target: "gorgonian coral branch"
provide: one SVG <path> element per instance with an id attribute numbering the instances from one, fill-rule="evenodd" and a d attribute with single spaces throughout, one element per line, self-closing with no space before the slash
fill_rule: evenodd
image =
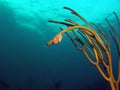
<path id="1" fill-rule="evenodd" d="M 60 42 L 61 42 L 63 33 L 64 34 L 66 34 L 72 42 L 73 45 L 79 50 L 83 52 L 89 62 L 97 68 L 97 69 L 106 81 L 108 81 L 110 86 L 111 86 L 111 90 L 119 90 L 120 76 L 120 41 L 113 27 L 107 18 L 105 19 L 111 29 L 111 32 L 110 32 L 114 42 L 118 50 L 119 59 L 118 62 L 118 77 L 116 81 L 113 72 L 112 59 L 110 45 L 110 38 L 109 38 L 107 33 L 102 29 L 101 25 L 97 25 L 93 23 L 94 26 L 98 29 L 99 33 L 98 34 L 94 28 L 93 28 L 91 24 L 75 11 L 73 9 L 66 7 L 63 8 L 71 11 L 71 13 L 75 15 L 84 22 L 87 26 L 82 26 L 76 22 L 70 19 L 65 19 L 65 22 L 58 21 L 54 20 L 50 20 L 48 21 L 53 23 L 60 24 L 67 26 L 67 28 L 65 29 L 60 28 L 61 30 L 58 34 L 51 39 L 47 44 L 49 47 L 52 44 L 56 44 Z M 117 15 L 114 11 L 113 13 L 115 14 L 118 24 L 119 26 L 119 20 Z M 87 44 L 78 36 L 80 35 L 84 38 L 87 43 Z M 71 35 L 69 33 L 70 30 L 71 32 L 72 30 L 73 36 Z M 93 58 L 90 57 L 90 53 L 91 54 Z M 81 48 L 78 44 L 81 44 Z M 73 39 L 73 37 L 74 35 L 75 39 Z M 76 43 L 77 40 L 78 43 Z M 92 59 L 94 58 L 95 60 Z"/>

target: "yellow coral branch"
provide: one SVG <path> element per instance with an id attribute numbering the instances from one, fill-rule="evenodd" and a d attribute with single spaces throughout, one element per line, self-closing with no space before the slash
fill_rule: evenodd
<path id="1" fill-rule="evenodd" d="M 95 66 L 105 80 L 108 81 L 111 88 L 111 90 L 119 90 L 119 86 L 118 86 L 120 82 L 120 41 L 113 27 L 110 22 L 106 19 L 105 19 L 111 29 L 111 35 L 115 44 L 118 49 L 119 60 L 118 61 L 118 77 L 116 81 L 113 72 L 112 60 L 110 46 L 110 39 L 107 34 L 107 33 L 104 32 L 100 24 L 99 27 L 95 24 L 93 22 L 93 24 L 98 30 L 100 34 L 100 35 L 97 33 L 90 23 L 88 23 L 85 19 L 72 9 L 67 7 L 64 7 L 64 9 L 71 11 L 71 13 L 79 17 L 87 26 L 82 26 L 76 22 L 70 19 L 65 19 L 66 22 L 62 22 L 54 20 L 49 20 L 49 22 L 57 23 L 58 24 L 62 24 L 68 27 L 65 29 L 59 28 L 63 31 L 61 31 L 48 42 L 47 45 L 50 46 L 51 44 L 55 44 L 59 43 L 62 39 L 62 34 L 66 34 L 72 42 L 75 47 L 79 50 L 83 52 L 87 59 L 91 64 Z M 77 34 L 77 32 L 86 40 L 87 44 L 83 42 Z M 119 25 L 120 25 L 118 17 L 116 13 L 114 11 L 113 13 L 115 14 L 118 24 Z M 72 31 L 73 35 L 75 36 L 75 40 L 72 37 L 72 36 L 67 32 Z M 81 48 L 75 41 L 76 40 L 81 44 Z M 95 59 L 94 61 L 91 57 L 90 59 L 90 53 L 94 58 Z M 76 33 L 75 30 L 78 30 Z M 87 51 L 88 49 L 89 53 Z M 88 43 L 88 47 L 87 45 Z"/>

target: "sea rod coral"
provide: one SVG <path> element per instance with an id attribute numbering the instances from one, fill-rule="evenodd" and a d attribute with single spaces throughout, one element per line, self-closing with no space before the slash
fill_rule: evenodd
<path id="1" fill-rule="evenodd" d="M 65 21 L 63 22 L 55 20 L 50 20 L 48 21 L 53 23 L 60 24 L 67 26 L 67 28 L 66 29 L 60 28 L 61 30 L 57 35 L 50 40 L 47 44 L 49 47 L 52 44 L 56 44 L 60 42 L 62 39 L 62 35 L 65 34 L 68 36 L 74 46 L 79 50 L 83 52 L 89 62 L 96 67 L 99 72 L 106 81 L 108 81 L 109 84 L 111 88 L 111 90 L 119 90 L 120 78 L 120 42 L 119 38 L 116 33 L 114 28 L 110 22 L 106 17 L 105 19 L 106 23 L 107 23 L 111 30 L 109 32 L 111 33 L 109 34 L 105 32 L 100 24 L 90 23 L 77 13 L 77 12 L 70 8 L 66 7 L 63 8 L 71 11 L 71 13 L 75 15 L 87 25 L 85 25 L 83 26 L 74 21 L 70 19 L 65 19 Z M 110 44 L 112 44 L 110 39 L 109 35 L 111 36 L 115 45 L 117 49 L 118 57 L 118 74 L 116 79 L 115 76 L 113 72 L 113 61 L 112 55 L 111 48 Z M 116 12 L 113 12 L 114 15 L 118 24 L 119 30 L 120 28 L 120 22 L 118 16 Z M 70 31 L 74 34 L 72 35 L 68 32 Z M 75 38 L 73 38 L 73 36 L 74 35 Z M 91 56 L 92 54 L 92 58 Z"/>

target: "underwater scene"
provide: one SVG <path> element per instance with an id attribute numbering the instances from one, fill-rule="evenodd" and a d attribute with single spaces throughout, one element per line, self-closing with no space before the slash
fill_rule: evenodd
<path id="1" fill-rule="evenodd" d="M 0 90 L 120 90 L 120 0 L 0 0 Z"/>

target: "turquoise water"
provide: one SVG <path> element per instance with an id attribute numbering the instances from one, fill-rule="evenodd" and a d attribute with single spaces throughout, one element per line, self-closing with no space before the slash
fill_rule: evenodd
<path id="1" fill-rule="evenodd" d="M 73 19 L 81 24 L 79 25 L 84 25 L 84 23 L 79 20 L 76 16 L 71 14 L 68 10 L 63 9 L 64 6 L 70 7 L 76 11 L 81 15 L 89 22 L 100 23 L 104 28 L 104 29 L 108 34 L 110 29 L 105 21 L 105 18 L 108 18 L 116 30 L 117 34 L 120 35 L 115 17 L 112 12 L 115 11 L 120 18 L 120 1 L 118 0 L 79 0 L 21 0 L 0 0 L 0 90 L 4 87 L 7 88 L 4 90 L 110 90 L 108 83 L 101 76 L 94 66 L 89 63 L 83 53 L 79 51 L 73 46 L 71 42 L 66 35 L 63 35 L 63 39 L 62 42 L 56 45 L 52 45 L 49 47 L 45 44 L 55 35 L 60 31 L 59 28 L 60 25 L 53 24 L 48 22 L 48 20 L 53 19 L 62 21 L 66 18 Z M 116 60 L 118 59 L 117 50 L 114 43 L 110 36 L 111 42 L 111 47 L 113 60 L 114 72 L 117 73 L 117 64 Z"/>

